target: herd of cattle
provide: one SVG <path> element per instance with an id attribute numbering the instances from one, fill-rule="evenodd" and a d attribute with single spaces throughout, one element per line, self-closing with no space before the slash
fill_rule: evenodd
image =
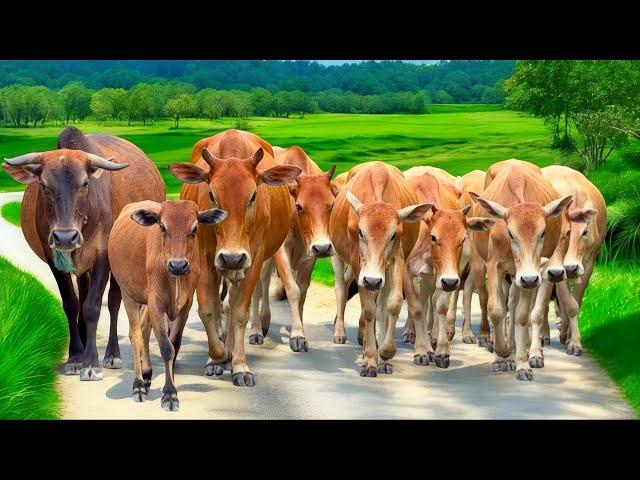
<path id="1" fill-rule="evenodd" d="M 316 258 L 332 257 L 337 307 L 332 341 L 345 344 L 344 312 L 347 300 L 357 292 L 362 306 L 357 339 L 364 349 L 360 376 L 372 377 L 393 372 L 391 361 L 396 353 L 395 326 L 405 297 L 409 308 L 402 341 L 414 343 L 414 364 L 448 368 L 459 290 L 464 290 L 462 342 L 477 343 L 495 353 L 493 371 L 515 370 L 518 380 L 533 380 L 533 369 L 544 367 L 543 346 L 549 344 L 548 304 L 555 299 L 562 342 L 570 355 L 582 355 L 578 322 L 579 307 L 607 226 L 603 196 L 582 174 L 564 166 L 541 168 L 521 160 L 498 161 L 486 173 L 476 170 L 458 178 L 436 167 L 415 167 L 403 172 L 383 162 L 365 162 L 334 178 L 335 166 L 324 174 L 300 147 L 278 148 L 251 133 L 231 129 L 195 143 L 189 163 L 169 165 L 170 172 L 184 184 L 179 200 L 167 201 L 165 185 L 156 166 L 139 148 L 123 139 L 108 135 L 85 135 L 76 128 L 64 129 L 54 150 L 6 159 L 3 167 L 15 180 L 27 184 L 21 211 L 22 232 L 33 251 L 49 265 L 59 287 L 71 334 L 65 373 L 87 381 L 103 379 L 96 346 L 96 332 L 103 294 L 109 280 L 110 335 L 102 366 L 106 368 L 122 368 L 117 335 L 117 317 L 122 299 L 128 316 L 135 371 L 133 400 L 144 401 L 151 385 L 150 333 L 153 328 L 165 366 L 165 382 L 161 404 L 166 411 L 180 408 L 174 378 L 174 365 L 195 292 L 200 316 L 209 339 L 205 375 L 221 375 L 229 369 L 235 386 L 255 386 L 245 352 L 246 325 L 251 321 L 249 343 L 262 344 L 270 326 L 269 289 L 274 267 L 281 282 L 279 296 L 288 298 L 291 314 L 290 348 L 296 353 L 309 350 L 303 327 L 303 308 Z M 479 340 L 470 329 L 472 292 L 477 291 L 482 311 Z"/>

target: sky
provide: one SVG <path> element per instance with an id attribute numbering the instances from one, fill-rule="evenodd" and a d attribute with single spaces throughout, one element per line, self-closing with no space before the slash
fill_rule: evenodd
<path id="1" fill-rule="evenodd" d="M 360 63 L 366 60 L 317 60 L 318 63 L 328 66 L 331 65 L 341 65 L 347 63 Z M 431 64 L 436 63 L 440 60 L 401 60 L 406 63 L 427 64 Z"/>

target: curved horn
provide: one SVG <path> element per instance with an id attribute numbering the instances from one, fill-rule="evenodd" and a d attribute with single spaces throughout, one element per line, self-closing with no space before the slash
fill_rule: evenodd
<path id="1" fill-rule="evenodd" d="M 87 153 L 87 157 L 92 167 L 97 168 L 101 168 L 105 170 L 114 171 L 123 169 L 129 166 L 128 162 L 119 164 L 112 161 L 115 157 L 110 157 L 106 159 L 94 154 Z"/>
<path id="2" fill-rule="evenodd" d="M 35 152 L 12 158 L 5 158 L 4 161 L 8 164 L 12 166 L 21 166 L 28 165 L 41 164 L 43 154 L 39 152 Z"/>
<path id="3" fill-rule="evenodd" d="M 326 175 L 329 181 L 331 180 L 334 174 L 336 169 L 336 165 L 335 164 L 326 172 L 325 176 Z"/>
<path id="4" fill-rule="evenodd" d="M 201 156 L 206 163 L 212 168 L 213 168 L 216 159 L 210 151 L 205 148 L 203 148 L 201 154 Z"/>

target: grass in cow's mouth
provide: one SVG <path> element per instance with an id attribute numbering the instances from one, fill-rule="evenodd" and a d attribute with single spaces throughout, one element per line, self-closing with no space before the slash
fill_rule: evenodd
<path id="1" fill-rule="evenodd" d="M 20 270 L 0 256 L 0 349 L 0 419 L 47 419 L 58 418 L 61 414 L 59 394 L 55 385 L 57 367 L 63 361 L 68 334 L 67 323 L 59 301 L 31 275 Z"/>
<path id="2" fill-rule="evenodd" d="M 21 202 L 17 201 L 9 202 L 2 206 L 1 213 L 2 217 L 11 223 L 17 226 L 20 226 L 20 212 Z"/>

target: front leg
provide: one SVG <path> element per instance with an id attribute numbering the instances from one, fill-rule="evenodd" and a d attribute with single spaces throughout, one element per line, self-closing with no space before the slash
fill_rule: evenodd
<path id="1" fill-rule="evenodd" d="M 532 301 L 535 295 L 535 289 L 530 289 L 518 288 L 518 292 L 514 295 L 518 296 L 517 305 L 514 316 L 515 327 L 516 347 L 515 362 L 516 360 L 516 379 L 523 381 L 530 381 L 534 378 L 528 362 L 527 348 L 528 336 L 528 327 L 530 319 Z"/>
<path id="2" fill-rule="evenodd" d="M 568 332 L 569 334 L 566 351 L 567 355 L 581 356 L 583 352 L 578 322 L 579 310 L 579 305 L 573 294 L 569 290 L 566 281 L 556 285 L 556 292 L 561 310 L 568 319 Z"/>
<path id="3" fill-rule="evenodd" d="M 435 275 L 429 275 L 420 278 L 420 291 L 419 304 L 421 305 L 422 315 L 413 317 L 415 318 L 416 338 L 414 348 L 414 364 L 419 365 L 428 365 L 430 361 L 433 361 L 435 354 L 431 339 L 430 331 L 428 327 L 427 318 L 428 313 L 433 310 L 430 306 L 432 296 L 435 290 Z"/>
<path id="4" fill-rule="evenodd" d="M 460 290 L 458 287 L 449 297 L 449 303 L 446 316 L 446 330 L 447 338 L 449 342 L 454 338 L 455 334 L 455 322 L 457 314 L 457 306 Z"/>
<path id="5" fill-rule="evenodd" d="M 548 322 L 548 305 L 553 289 L 553 283 L 543 280 L 541 285 L 538 289 L 535 299 L 534 307 L 531 312 L 531 323 L 532 327 L 530 353 L 529 354 L 529 365 L 533 368 L 544 368 L 543 341 L 543 326 L 544 322 Z"/>
<path id="6" fill-rule="evenodd" d="M 362 319 L 364 324 L 363 341 L 363 364 L 360 369 L 360 376 L 367 377 L 377 377 L 377 366 L 379 362 L 379 358 L 375 333 L 376 292 L 370 291 L 358 285 L 359 295 L 362 301 Z"/>
<path id="7" fill-rule="evenodd" d="M 415 343 L 416 339 L 416 325 L 420 322 L 423 315 L 422 305 L 419 298 L 414 285 L 414 278 L 408 267 L 406 267 L 403 276 L 403 288 L 407 303 L 407 311 L 408 313 L 403 332 L 403 343 Z"/>
<path id="8" fill-rule="evenodd" d="M 388 296 L 385 298 L 380 296 L 378 302 L 385 301 L 387 306 L 388 323 L 383 342 L 379 351 L 379 354 L 384 363 L 381 366 L 385 373 L 393 373 L 392 365 L 388 361 L 394 357 L 397 350 L 395 338 L 397 320 L 403 303 L 403 275 L 405 271 L 405 262 L 401 253 L 395 260 L 391 268 L 387 268 L 386 277 L 390 283 Z M 378 372 L 382 373 L 379 365 Z"/>
<path id="9" fill-rule="evenodd" d="M 169 411 L 179 411 L 179 402 L 176 388 L 174 382 L 175 349 L 173 344 L 170 340 L 165 325 L 169 324 L 171 320 L 167 315 L 164 305 L 158 304 L 153 298 L 148 305 L 148 311 L 151 325 L 153 329 L 165 366 L 165 384 L 162 391 L 161 405 L 164 410 Z"/>
<path id="10" fill-rule="evenodd" d="M 253 345 L 262 345 L 264 342 L 264 335 L 262 335 L 262 328 L 260 320 L 260 303 L 262 296 L 262 285 L 260 281 L 258 281 L 252 295 L 249 320 L 251 325 L 251 329 L 249 337 L 249 343 Z M 266 266 L 263 264 L 263 272 Z"/>
<path id="11" fill-rule="evenodd" d="M 436 289 L 432 298 L 432 302 L 435 313 L 435 319 L 438 325 L 437 344 L 434 361 L 439 368 L 448 368 L 450 364 L 450 349 L 447 331 L 446 330 L 447 314 L 450 304 L 452 292 L 446 292 L 440 289 Z"/>
<path id="12" fill-rule="evenodd" d="M 347 288 L 348 284 L 345 284 L 344 262 L 337 255 L 331 256 L 331 261 L 334 273 L 334 283 L 336 299 L 336 315 L 334 320 L 333 343 L 342 344 L 346 343 L 346 334 L 344 324 L 344 316 L 347 300 Z"/>
<path id="13" fill-rule="evenodd" d="M 110 325 L 109 338 L 103 361 L 103 367 L 111 369 L 118 369 L 122 368 L 122 361 L 119 348 L 117 327 L 118 323 L 118 317 L 122 296 L 120 288 L 112 273 L 110 279 L 110 284 L 108 296 L 108 307 L 110 315 Z"/>
<path id="14" fill-rule="evenodd" d="M 474 286 L 474 276 L 472 271 L 469 275 L 464 284 L 463 291 L 463 315 L 462 338 L 464 344 L 476 344 L 476 339 L 471 329 L 471 308 Z"/>
<path id="15" fill-rule="evenodd" d="M 63 308 L 68 322 L 69 334 L 70 338 L 69 342 L 68 359 L 64 367 L 64 375 L 75 375 L 79 374 L 82 367 L 82 360 L 84 353 L 84 348 L 78 326 L 78 315 L 81 307 L 74 290 L 71 275 L 60 271 L 52 265 L 49 265 L 58 286 L 62 300 Z"/>
<path id="16" fill-rule="evenodd" d="M 277 271 L 284 284 L 288 302 L 289 303 L 291 319 L 291 331 L 289 344 L 292 351 L 297 352 L 308 352 L 308 342 L 304 333 L 302 319 L 300 313 L 300 290 L 296 282 L 293 274 L 289 257 L 283 244 L 274 255 L 274 259 Z"/>
<path id="17" fill-rule="evenodd" d="M 488 300 L 487 305 L 488 311 L 488 315 L 493 325 L 494 343 L 493 348 L 495 353 L 495 357 L 492 369 L 494 372 L 505 371 L 516 368 L 510 358 L 511 352 L 507 344 L 505 336 L 506 298 L 503 298 L 502 280 L 504 276 L 504 271 L 500 269 L 495 261 L 494 261 L 487 266 L 488 276 Z"/>

